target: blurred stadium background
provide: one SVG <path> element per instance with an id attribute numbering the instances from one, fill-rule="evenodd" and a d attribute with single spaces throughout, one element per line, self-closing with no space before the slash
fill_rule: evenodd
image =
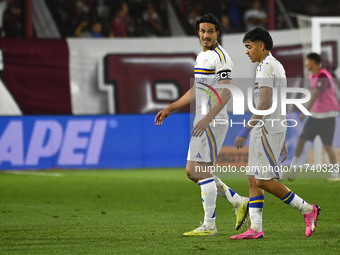
<path id="1" fill-rule="evenodd" d="M 222 44 L 234 62 L 233 78 L 235 83 L 246 93 L 246 88 L 252 84 L 256 65 L 248 62 L 242 40 L 247 27 L 249 10 L 262 13 L 262 25 L 269 29 L 274 39 L 273 55 L 285 66 L 290 87 L 309 87 L 308 76 L 303 65 L 305 55 L 313 49 L 312 17 L 326 16 L 334 19 L 334 23 L 322 24 L 317 51 L 322 53 L 324 67 L 331 71 L 335 81 L 337 97 L 340 101 L 339 41 L 340 27 L 337 17 L 340 13 L 340 4 L 325 0 L 305 1 L 250 1 L 216 0 L 212 1 L 168 0 L 153 1 L 141 0 L 120 1 L 90 0 L 2 0 L 0 4 L 2 19 L 0 47 L 1 53 L 0 112 L 1 116 L 0 131 L 0 169 L 99 168 L 115 169 L 153 167 L 185 167 L 189 137 L 189 106 L 175 114 L 160 128 L 155 127 L 153 121 L 155 113 L 183 95 L 190 87 L 195 56 L 202 50 L 195 34 L 194 23 L 202 15 L 208 12 L 215 14 L 223 23 Z M 219 165 L 245 165 L 247 161 L 247 148 L 241 151 L 234 150 L 233 142 L 241 126 L 236 125 L 229 129 L 219 160 Z M 302 123 L 288 130 L 287 137 L 290 154 L 286 164 L 290 163 L 297 138 L 301 131 Z M 304 162 L 313 163 L 315 156 L 311 143 L 303 156 Z M 340 133 L 337 127 L 334 146 L 340 159 Z M 288 107 L 288 118 L 297 119 L 298 113 L 296 108 Z M 236 121 L 242 118 L 231 114 L 230 118 Z M 228 111 L 232 111 L 232 104 L 228 103 Z M 99 29 L 92 26 L 99 23 Z M 289 95 L 297 98 L 301 95 Z"/>

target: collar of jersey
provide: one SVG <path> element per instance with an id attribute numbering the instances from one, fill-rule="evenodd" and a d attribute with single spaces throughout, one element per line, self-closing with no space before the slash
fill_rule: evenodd
<path id="1" fill-rule="evenodd" d="M 268 53 L 263 60 L 263 61 L 260 62 L 259 65 L 262 65 L 265 59 L 270 55 L 272 54 L 270 53 Z"/>
<path id="2" fill-rule="evenodd" d="M 213 50 L 218 47 L 219 43 L 218 42 L 209 50 Z"/>

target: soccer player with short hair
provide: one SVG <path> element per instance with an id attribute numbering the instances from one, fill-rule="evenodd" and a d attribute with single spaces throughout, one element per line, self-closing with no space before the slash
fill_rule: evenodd
<path id="1" fill-rule="evenodd" d="M 271 193 L 302 213 L 306 224 L 306 237 L 310 236 L 315 230 L 317 223 L 317 219 L 320 209 L 317 205 L 307 203 L 301 198 L 287 187 L 281 183 L 274 180 L 279 178 L 279 172 L 274 170 L 281 153 L 285 154 L 281 162 L 287 158 L 286 133 L 286 127 L 281 125 L 281 121 L 285 120 L 285 116 L 280 115 L 281 109 L 281 103 L 279 98 L 276 109 L 272 114 L 264 115 L 253 114 L 248 123 L 238 135 L 235 141 L 236 148 L 242 148 L 250 132 L 249 157 L 248 166 L 256 171 L 247 171 L 250 192 L 249 211 L 251 226 L 246 232 L 239 235 L 232 236 L 231 239 L 256 239 L 264 237 L 264 232 L 262 228 L 262 216 L 264 201 L 264 191 Z M 272 56 L 271 51 L 273 46 L 273 42 L 269 32 L 261 28 L 257 28 L 248 32 L 243 39 L 246 49 L 246 53 L 252 62 L 258 62 L 259 64 L 257 68 L 254 89 L 254 99 L 257 110 L 267 110 L 271 108 L 274 88 L 280 89 L 287 86 L 287 82 L 284 68 L 281 63 Z M 274 171 L 264 171 L 264 167 L 265 167 Z M 280 121 L 269 121 L 272 119 L 279 119 Z"/>
<path id="2" fill-rule="evenodd" d="M 325 149 L 330 159 L 330 163 L 334 165 L 337 163 L 335 154 L 332 146 L 335 128 L 335 119 L 339 114 L 339 106 L 335 95 L 333 79 L 331 74 L 325 69 L 320 67 L 321 63 L 321 56 L 316 53 L 311 53 L 306 56 L 305 65 L 308 71 L 311 71 L 310 81 L 312 92 L 312 96 L 307 106 L 307 110 L 311 112 L 312 116 L 309 117 L 300 136 L 292 162 L 292 166 L 297 165 L 298 163 L 306 141 L 313 141 L 317 134 L 320 136 Z M 340 180 L 338 171 L 333 171 L 328 181 L 335 182 Z M 295 178 L 295 171 L 291 171 L 288 179 L 292 182 Z M 303 121 L 306 116 L 302 113 L 299 120 Z"/>
<path id="3" fill-rule="evenodd" d="M 248 209 L 248 198 L 242 197 L 231 189 L 218 178 L 209 171 L 204 170 L 211 168 L 216 163 L 217 157 L 225 138 L 228 129 L 228 125 L 213 125 L 212 121 L 215 117 L 221 119 L 228 119 L 227 111 L 225 106 L 231 97 L 231 93 L 229 89 L 225 88 L 213 88 L 218 84 L 231 84 L 231 72 L 233 64 L 228 54 L 217 41 L 221 30 L 221 26 L 216 17 L 211 14 L 206 14 L 196 22 L 196 28 L 202 47 L 202 51 L 197 56 L 194 70 L 195 84 L 186 94 L 156 115 L 155 124 L 160 126 L 163 122 L 172 112 L 189 104 L 196 102 L 194 126 L 192 133 L 187 160 L 186 172 L 188 177 L 200 186 L 203 205 L 205 214 L 203 224 L 195 230 L 182 234 L 188 236 L 195 236 L 216 235 L 217 231 L 215 223 L 216 213 L 216 200 L 217 194 L 227 199 L 235 207 L 237 220 L 235 228 L 239 229 L 242 225 L 247 215 Z M 214 105 L 212 104 L 213 99 L 209 95 L 217 92 L 222 102 Z M 202 112 L 202 106 L 209 110 L 205 116 Z M 204 106 L 202 98 L 206 98 Z"/>

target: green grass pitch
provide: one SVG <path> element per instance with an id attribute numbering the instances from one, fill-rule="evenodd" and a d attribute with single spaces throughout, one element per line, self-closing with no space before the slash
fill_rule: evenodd
<path id="1" fill-rule="evenodd" d="M 184 169 L 160 169 L 162 170 L 82 171 L 37 171 L 8 173 L 0 172 L 0 254 L 248 254 L 340 254 L 340 183 L 328 183 L 323 179 L 298 179 L 291 183 L 285 181 L 282 182 L 307 201 L 318 204 L 322 209 L 316 231 L 311 237 L 305 238 L 305 224 L 301 214 L 270 194 L 266 194 L 264 213 L 264 222 L 265 238 L 261 240 L 230 240 L 230 236 L 245 231 L 245 227 L 238 231 L 234 230 L 235 216 L 231 204 L 221 197 L 217 198 L 217 220 L 218 236 L 204 237 L 183 237 L 182 234 L 199 226 L 199 222 L 204 220 L 199 186 L 187 179 Z M 222 179 L 233 189 L 242 195 L 248 195 L 248 184 L 246 178 Z"/>

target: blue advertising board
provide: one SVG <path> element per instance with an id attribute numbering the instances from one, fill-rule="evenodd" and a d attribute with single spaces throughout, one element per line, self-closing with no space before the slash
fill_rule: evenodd
<path id="1" fill-rule="evenodd" d="M 118 115 L 96 116 L 40 116 L 0 117 L 0 170 L 21 169 L 80 168 L 110 168 L 115 169 L 153 167 L 180 167 L 185 166 L 190 136 L 189 114 L 174 114 L 159 127 L 154 124 L 155 114 L 148 114 L 144 115 Z"/>
<path id="2" fill-rule="evenodd" d="M 175 113 L 165 120 L 162 126 L 155 126 L 154 122 L 155 114 L 84 116 L 34 116 L 0 117 L 0 170 L 35 169 L 103 169 L 152 168 L 175 167 L 185 167 L 190 137 L 190 113 Z M 288 158 L 285 164 L 289 164 L 293 156 L 296 144 L 304 124 L 298 121 L 298 113 L 287 113 L 287 119 L 297 119 L 298 126 L 287 128 L 286 136 L 288 149 Z M 233 120 L 234 126 L 230 125 L 223 146 L 228 147 L 234 147 L 234 142 L 238 133 L 243 127 L 243 122 L 251 118 L 251 112 L 244 115 L 229 115 L 229 121 Z M 337 151 L 340 146 L 340 129 L 336 128 L 333 145 Z M 301 157 L 306 158 L 309 144 Z M 249 146 L 249 139 L 246 140 L 245 147 Z M 340 123 L 340 116 L 336 121 Z"/>

